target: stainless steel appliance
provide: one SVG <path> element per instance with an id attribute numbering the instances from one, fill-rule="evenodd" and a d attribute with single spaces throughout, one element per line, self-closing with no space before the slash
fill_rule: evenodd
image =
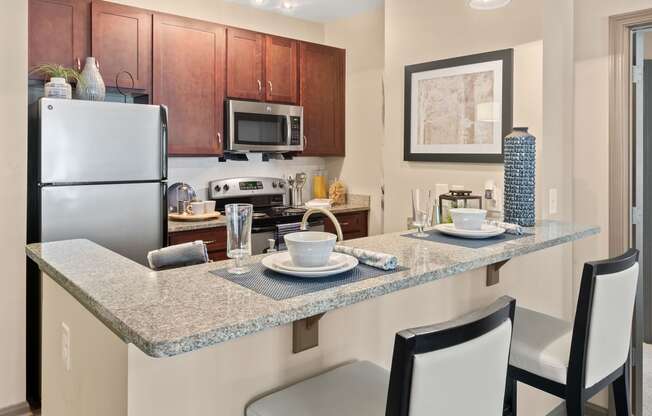
<path id="1" fill-rule="evenodd" d="M 30 168 L 29 189 L 30 202 L 29 219 L 29 242 L 50 241 L 79 238 L 90 239 L 139 263 L 146 264 L 146 256 L 149 251 L 163 246 L 166 239 L 167 215 L 166 189 L 167 169 L 166 108 L 162 106 L 51 99 L 45 98 L 34 104 L 29 161 Z"/>
<path id="2" fill-rule="evenodd" d="M 262 254 L 269 246 L 269 240 L 273 239 L 280 250 L 284 247 L 283 235 L 288 232 L 299 230 L 301 220 L 307 209 L 288 206 L 288 182 L 280 178 L 258 177 L 245 177 L 243 178 L 232 178 L 210 181 L 209 186 L 209 197 L 216 201 L 216 210 L 222 212 L 227 204 L 234 203 L 251 203 L 254 207 L 254 212 L 252 224 L 252 254 Z M 309 224 L 309 229 L 317 231 L 324 231 L 324 217 L 320 215 L 313 215 Z"/>
<path id="3" fill-rule="evenodd" d="M 83 238 L 91 240 L 144 265 L 148 251 L 163 247 L 167 237 L 167 203 L 166 199 L 167 157 L 167 109 L 162 106 L 42 98 L 30 106 L 28 157 L 28 184 L 27 243 Z M 41 289 L 38 269 L 34 263 L 27 260 L 27 376 L 28 396 L 32 404 L 40 402 L 40 331 Z"/>
<path id="4" fill-rule="evenodd" d="M 303 129 L 303 107 L 298 106 L 235 100 L 226 100 L 226 137 L 225 150 L 229 152 L 257 152 L 278 153 L 303 151 L 304 146 Z"/>

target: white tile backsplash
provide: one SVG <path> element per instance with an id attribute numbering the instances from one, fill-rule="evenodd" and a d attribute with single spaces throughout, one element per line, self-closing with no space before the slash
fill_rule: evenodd
<path id="1" fill-rule="evenodd" d="M 170 185 L 176 182 L 186 182 L 194 188 L 200 198 L 206 199 L 208 190 L 208 184 L 210 180 L 234 177 L 255 176 L 277 177 L 284 178 L 290 175 L 294 176 L 297 172 L 305 172 L 309 176 L 303 194 L 306 201 L 312 196 L 311 182 L 312 174 L 320 170 L 325 170 L 325 159 L 316 157 L 299 157 L 292 160 L 273 160 L 266 162 L 262 162 L 262 155 L 258 153 L 248 154 L 249 161 L 233 161 L 219 162 L 218 158 L 208 157 L 170 157 L 168 163 L 168 181 Z"/>

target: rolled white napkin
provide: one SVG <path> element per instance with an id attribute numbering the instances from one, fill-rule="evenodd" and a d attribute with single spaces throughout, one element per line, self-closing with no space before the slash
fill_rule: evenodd
<path id="1" fill-rule="evenodd" d="M 347 246 L 340 245 L 336 245 L 333 251 L 350 255 L 357 258 L 361 263 L 387 271 L 396 269 L 398 265 L 398 260 L 396 256 Z"/>
<path id="2" fill-rule="evenodd" d="M 204 241 L 197 241 L 171 246 L 149 252 L 147 257 L 150 269 L 157 270 L 207 263 L 209 259 L 206 246 Z"/>
<path id="3" fill-rule="evenodd" d="M 509 223 L 493 220 L 487 220 L 484 224 L 492 225 L 505 229 L 505 232 L 511 234 L 518 235 L 522 235 L 523 231 L 522 227 L 516 224 Z"/>

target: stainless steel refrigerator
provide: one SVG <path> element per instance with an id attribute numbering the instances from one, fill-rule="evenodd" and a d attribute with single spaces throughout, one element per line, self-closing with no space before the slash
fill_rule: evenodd
<path id="1" fill-rule="evenodd" d="M 81 238 L 88 239 L 142 264 L 146 264 L 146 253 L 164 245 L 167 237 L 167 109 L 162 106 L 42 98 L 30 107 L 28 158 L 28 219 L 27 234 L 28 242 L 45 242 Z M 36 268 L 28 261 L 27 271 L 28 337 L 28 392 L 31 383 L 41 383 L 29 374 L 37 359 L 34 349 L 40 342 L 40 320 L 40 281 Z"/>

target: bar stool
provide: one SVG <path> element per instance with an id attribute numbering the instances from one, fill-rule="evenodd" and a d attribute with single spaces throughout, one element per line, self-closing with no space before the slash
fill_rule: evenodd
<path id="1" fill-rule="evenodd" d="M 432 415 L 463 416 L 497 416 L 503 413 L 507 368 L 516 300 L 504 296 L 488 307 L 452 321 L 436 325 L 404 330 L 396 334 L 391 371 L 366 361 L 352 363 L 303 381 L 259 399 L 246 407 L 246 416 L 376 416 L 384 414 L 388 416 L 428 416 Z"/>
<path id="2" fill-rule="evenodd" d="M 628 400 L 628 362 L 633 314 L 639 270 L 637 250 L 631 249 L 621 256 L 603 261 L 585 263 L 583 271 L 574 324 L 550 316 L 520 307 L 516 310 L 514 332 L 509 364 L 506 414 L 516 415 L 516 382 L 519 381 L 564 399 L 568 416 L 583 416 L 586 402 L 606 386 L 613 384 L 616 406 L 616 415 L 621 416 L 630 415 Z"/>

